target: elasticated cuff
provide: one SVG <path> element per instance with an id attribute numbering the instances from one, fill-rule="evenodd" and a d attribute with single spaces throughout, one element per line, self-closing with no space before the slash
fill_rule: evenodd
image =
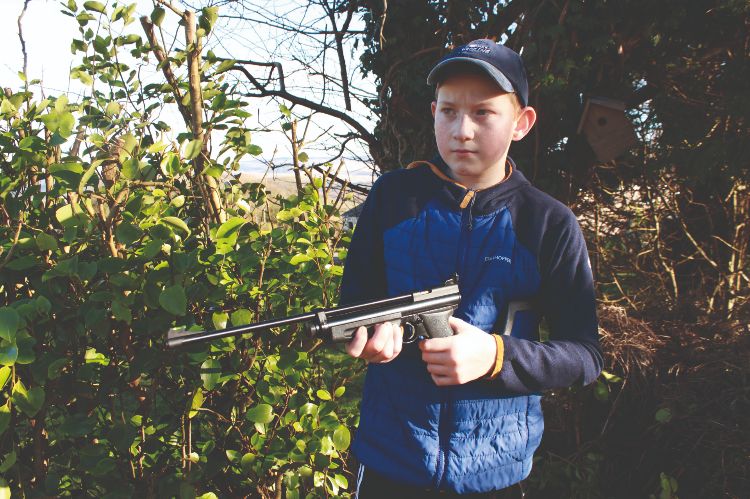
<path id="1" fill-rule="evenodd" d="M 496 343 L 497 349 L 495 364 L 492 370 L 487 377 L 489 379 L 494 379 L 501 372 L 504 356 L 504 343 L 500 335 L 496 334 L 492 334 L 493 337 Z"/>

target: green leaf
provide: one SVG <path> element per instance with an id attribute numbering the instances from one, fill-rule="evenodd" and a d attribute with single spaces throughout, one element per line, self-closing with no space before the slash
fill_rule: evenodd
<path id="1" fill-rule="evenodd" d="M 4 405 L 0 407 L 0 435 L 2 435 L 7 428 L 10 422 L 11 416 L 10 401 Z"/>
<path id="2" fill-rule="evenodd" d="M 47 377 L 50 379 L 57 379 L 62 373 L 65 367 L 69 364 L 69 360 L 65 358 L 61 358 L 51 362 L 47 368 Z"/>
<path id="3" fill-rule="evenodd" d="M 115 235 L 118 241 L 127 246 L 138 240 L 142 236 L 143 232 L 140 228 L 128 222 L 121 222 L 117 227 L 115 231 Z"/>
<path id="4" fill-rule="evenodd" d="M 116 320 L 123 321 L 130 325 L 132 321 L 132 313 L 130 309 L 123 303 L 119 300 L 114 300 L 111 307 L 113 316 Z"/>
<path id="5" fill-rule="evenodd" d="M 174 208 L 179 208 L 183 206 L 185 202 L 185 196 L 183 195 L 178 195 L 171 199 L 170 204 L 170 205 L 176 207 Z"/>
<path id="6" fill-rule="evenodd" d="M 16 340 L 18 355 L 16 360 L 16 364 L 31 364 L 37 359 L 33 347 L 37 341 L 25 331 L 23 330 L 18 333 Z"/>
<path id="7" fill-rule="evenodd" d="M 6 473 L 16 462 L 17 456 L 15 450 L 6 455 L 3 461 L 0 465 L 0 473 Z"/>
<path id="8" fill-rule="evenodd" d="M 172 177 L 181 173 L 182 167 L 179 156 L 175 153 L 169 152 L 164 155 L 160 163 L 160 168 L 163 174 L 168 177 Z"/>
<path id="9" fill-rule="evenodd" d="M 331 400 L 332 398 L 330 394 L 327 390 L 322 389 L 318 389 L 316 393 L 317 397 L 321 399 L 322 400 Z"/>
<path id="10" fill-rule="evenodd" d="M 97 1 L 88 1 L 84 2 L 83 7 L 87 10 L 88 10 L 104 14 L 105 12 L 105 5 Z"/>
<path id="11" fill-rule="evenodd" d="M 200 375 L 205 389 L 212 390 L 216 385 L 221 375 L 221 365 L 219 361 L 215 359 L 206 359 L 201 366 L 201 373 Z"/>
<path id="12" fill-rule="evenodd" d="M 11 368 L 7 366 L 3 366 L 5 367 L 0 368 L 0 390 L 4 387 L 10 377 L 10 376 L 12 372 Z"/>
<path id="13" fill-rule="evenodd" d="M 225 60 L 221 62 L 221 63 L 216 69 L 213 76 L 215 77 L 215 76 L 224 72 L 228 70 L 233 67 L 236 63 L 236 60 L 231 59 L 229 60 Z"/>
<path id="14" fill-rule="evenodd" d="M 77 192 L 82 195 L 84 191 L 90 180 L 96 172 L 96 170 L 101 163 L 101 161 L 94 161 L 82 176 L 78 186 Z"/>
<path id="15" fill-rule="evenodd" d="M 8 343 L 3 341 L 0 347 L 0 365 L 9 366 L 14 365 L 18 356 L 18 348 L 15 342 Z"/>
<path id="16" fill-rule="evenodd" d="M 161 24 L 165 16 L 165 9 L 157 6 L 153 10 L 150 17 L 152 22 L 157 26 L 161 26 Z"/>
<path id="17" fill-rule="evenodd" d="M 334 395 L 335 398 L 341 397 L 345 392 L 346 388 L 345 386 L 340 386 L 335 390 Z"/>
<path id="18" fill-rule="evenodd" d="M 161 219 L 161 223 L 162 222 L 179 231 L 188 236 L 191 234 L 190 230 L 185 222 L 179 218 L 172 216 L 168 216 Z"/>
<path id="19" fill-rule="evenodd" d="M 88 348 L 85 353 L 84 358 L 86 364 L 96 364 L 106 366 L 109 362 L 107 358 L 103 353 L 97 352 L 95 348 Z"/>
<path id="20" fill-rule="evenodd" d="M 227 322 L 230 316 L 225 312 L 214 312 L 212 315 L 212 321 L 215 329 L 222 329 L 226 328 Z"/>
<path id="21" fill-rule="evenodd" d="M 136 158 L 129 158 L 122 162 L 121 175 L 125 178 L 129 180 L 136 180 L 140 178 L 140 168 L 146 164 L 141 162 Z"/>
<path id="22" fill-rule="evenodd" d="M 185 315 L 187 303 L 186 295 L 183 286 L 176 284 L 165 289 L 160 293 L 158 301 L 162 308 L 174 315 L 180 316 Z"/>
<path id="23" fill-rule="evenodd" d="M 307 153 L 304 152 L 300 152 L 298 155 L 298 160 L 302 163 L 306 163 L 309 161 L 309 157 Z"/>
<path id="24" fill-rule="evenodd" d="M 227 238 L 237 233 L 246 222 L 245 218 L 239 217 L 233 217 L 228 220 L 221 225 L 218 229 L 216 233 L 216 239 L 222 239 Z"/>
<path id="25" fill-rule="evenodd" d="M 251 453 L 246 453 L 241 457 L 240 465 L 243 471 L 247 473 L 251 468 L 256 459 L 256 455 Z"/>
<path id="26" fill-rule="evenodd" d="M 308 255 L 304 254 L 295 254 L 290 260 L 290 264 L 293 265 L 298 265 L 301 263 L 306 262 L 311 260 L 311 259 Z"/>
<path id="27" fill-rule="evenodd" d="M 671 409 L 667 408 L 662 408 L 656 411 L 655 420 L 659 423 L 665 423 L 669 422 L 672 418 L 672 413 Z"/>
<path id="28" fill-rule="evenodd" d="M 238 309 L 231 314 L 231 321 L 233 326 L 238 326 L 248 324 L 252 322 L 252 316 L 253 318 L 252 312 L 246 309 Z"/>
<path id="29" fill-rule="evenodd" d="M 186 160 L 191 160 L 197 157 L 201 153 L 203 145 L 203 141 L 200 139 L 196 139 L 189 142 L 186 147 L 184 155 Z"/>
<path id="30" fill-rule="evenodd" d="M 81 175 L 83 174 L 83 165 L 80 163 L 65 162 L 67 163 L 58 163 L 50 165 L 48 169 L 49 172 L 55 179 L 72 188 L 77 187 L 80 182 Z"/>
<path id="31" fill-rule="evenodd" d="M 257 423 L 264 424 L 270 423 L 274 417 L 273 410 L 271 406 L 267 404 L 260 404 L 253 407 L 248 410 L 245 416 L 247 420 Z"/>
<path id="32" fill-rule="evenodd" d="M 609 397 L 609 389 L 606 384 L 600 380 L 597 380 L 594 385 L 594 394 L 597 399 L 601 401 L 607 401 Z"/>
<path id="33" fill-rule="evenodd" d="M 55 213 L 55 216 L 59 223 L 65 227 L 74 227 L 82 225 L 87 219 L 80 206 L 77 204 L 67 204 L 57 209 Z"/>
<path id="34" fill-rule="evenodd" d="M 7 99 L 3 98 L 0 104 L 0 115 L 7 116 L 13 116 L 16 114 L 17 110 L 13 104 Z"/>
<path id="35" fill-rule="evenodd" d="M 198 409 L 201 408 L 205 399 L 203 392 L 199 387 L 193 396 L 191 400 L 191 404 L 189 414 L 188 413 L 189 418 L 193 418 L 194 416 L 198 414 Z"/>
<path id="36" fill-rule="evenodd" d="M 618 383 L 622 382 L 622 378 L 606 371 L 602 371 L 601 374 L 605 379 L 607 382 L 612 383 Z"/>
<path id="37" fill-rule="evenodd" d="M 6 480 L 1 478 L 0 479 L 0 499 L 11 499 L 11 491 L 9 486 Z"/>
<path id="38" fill-rule="evenodd" d="M 40 411 L 45 399 L 45 393 L 43 388 L 39 387 L 35 387 L 27 390 L 21 381 L 17 381 L 13 388 L 11 399 L 14 404 L 24 413 L 29 417 L 32 418 Z"/>
<path id="39" fill-rule="evenodd" d="M 110 101 L 107 105 L 105 109 L 105 115 L 110 116 L 115 116 L 119 114 L 121 110 L 121 106 L 118 102 L 114 101 Z"/>
<path id="40" fill-rule="evenodd" d="M 218 7 L 204 7 L 201 11 L 199 18 L 199 26 L 204 29 L 206 33 L 210 32 L 215 24 L 218 18 Z"/>
<path id="41" fill-rule="evenodd" d="M 348 481 L 345 476 L 340 474 L 335 474 L 334 479 L 335 483 L 341 488 L 345 489 L 348 488 Z"/>
<path id="42" fill-rule="evenodd" d="M 340 425 L 334 432 L 332 438 L 334 446 L 336 450 L 341 451 L 345 450 L 350 446 L 351 437 L 349 429 L 345 425 Z"/>
<path id="43" fill-rule="evenodd" d="M 51 310 L 51 303 L 44 295 L 39 295 L 35 301 L 35 309 L 38 315 L 48 315 Z"/>
<path id="44" fill-rule="evenodd" d="M 16 333 L 19 327 L 20 321 L 20 317 L 16 311 L 12 308 L 6 307 L 0 307 L 0 338 L 1 338 L 9 342 L 14 342 L 16 337 Z"/>

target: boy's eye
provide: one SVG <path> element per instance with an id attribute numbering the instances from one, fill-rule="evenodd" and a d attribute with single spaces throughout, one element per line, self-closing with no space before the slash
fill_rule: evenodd
<path id="1" fill-rule="evenodd" d="M 489 114 L 489 110 L 485 109 L 480 109 L 476 111 L 476 114 L 480 116 L 485 116 L 485 115 Z"/>
<path id="2" fill-rule="evenodd" d="M 442 113 L 446 115 L 451 116 L 455 114 L 455 110 L 451 108 L 442 108 Z"/>

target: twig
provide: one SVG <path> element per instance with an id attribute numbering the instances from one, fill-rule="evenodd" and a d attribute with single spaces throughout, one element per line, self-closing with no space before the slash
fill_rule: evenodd
<path id="1" fill-rule="evenodd" d="M 6 266 L 14 252 L 15 249 L 18 243 L 19 238 L 21 229 L 23 224 L 22 218 L 18 223 L 13 240 L 11 247 L 5 257 L 3 261 L 0 265 L 0 270 Z"/>
<path id="2" fill-rule="evenodd" d="M 265 86 L 260 84 L 254 76 L 243 66 L 233 66 L 230 70 L 239 71 L 245 75 L 258 92 L 245 94 L 246 96 L 259 97 L 275 96 L 286 100 L 292 103 L 301 105 L 308 108 L 339 119 L 354 128 L 371 148 L 378 148 L 378 142 L 375 136 L 371 133 L 361 124 L 352 118 L 346 113 L 292 94 L 287 91 L 283 85 L 283 74 L 280 63 L 264 64 L 273 66 L 279 70 L 281 88 L 278 90 L 269 90 Z"/>
<path id="3" fill-rule="evenodd" d="M 23 8 L 17 20 L 18 34 L 21 46 L 23 57 L 23 64 L 24 82 L 25 90 L 28 91 L 28 85 L 27 70 L 28 58 L 25 41 L 23 36 L 22 21 L 27 9 L 30 0 L 25 0 Z"/>

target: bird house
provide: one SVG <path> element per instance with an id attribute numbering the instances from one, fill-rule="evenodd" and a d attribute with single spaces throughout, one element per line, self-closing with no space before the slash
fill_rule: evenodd
<path id="1" fill-rule="evenodd" d="M 637 141 L 633 125 L 625 114 L 625 106 L 624 102 L 603 98 L 588 98 L 585 105 L 579 124 L 577 133 L 583 133 L 599 161 L 604 162 L 612 160 L 635 145 Z"/>

